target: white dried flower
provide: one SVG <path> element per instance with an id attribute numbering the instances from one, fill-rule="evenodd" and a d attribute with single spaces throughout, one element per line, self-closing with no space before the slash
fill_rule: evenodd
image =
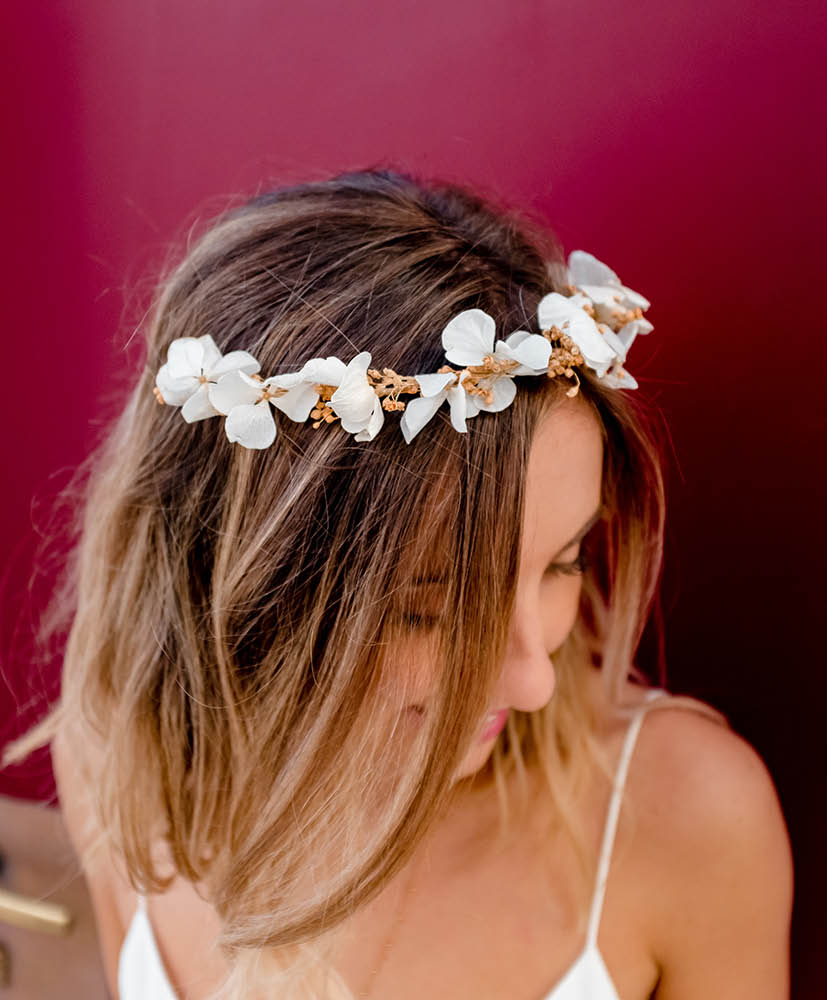
<path id="1" fill-rule="evenodd" d="M 188 423 L 218 415 L 209 398 L 209 388 L 223 375 L 234 370 L 252 374 L 260 370 L 259 362 L 247 351 L 234 351 L 223 356 L 211 336 L 207 334 L 196 338 L 188 337 L 177 338 L 170 343 L 167 354 L 167 361 L 159 370 L 156 376 L 156 386 L 166 404 L 182 406 L 182 414 Z"/>

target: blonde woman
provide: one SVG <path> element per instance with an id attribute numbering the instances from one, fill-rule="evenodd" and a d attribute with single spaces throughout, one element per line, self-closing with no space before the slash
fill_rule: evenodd
<path id="1" fill-rule="evenodd" d="M 664 498 L 658 446 L 624 360 L 634 335 L 651 331 L 639 294 L 606 278 L 618 299 L 581 284 L 552 235 L 462 189 L 377 169 L 263 194 L 217 218 L 160 284 L 148 330 L 148 362 L 88 468 L 76 546 L 51 626 L 71 621 L 60 702 L 47 722 L 14 747 L 16 756 L 51 737 L 61 802 L 93 895 L 108 982 L 120 1000 L 293 997 L 477 1000 L 777 1000 L 787 995 L 792 873 L 786 830 L 771 779 L 757 754 L 708 705 L 649 687 L 633 662 L 662 566 Z M 605 318 L 624 295 L 632 305 L 622 329 Z M 605 275 L 609 269 L 582 253 L 577 267 Z"/>

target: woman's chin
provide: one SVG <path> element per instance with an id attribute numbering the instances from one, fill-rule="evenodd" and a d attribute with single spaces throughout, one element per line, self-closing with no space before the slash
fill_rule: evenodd
<path id="1" fill-rule="evenodd" d="M 471 777 L 480 771 L 488 761 L 497 739 L 491 739 L 475 746 L 466 756 L 459 767 L 454 773 L 453 780 L 457 782 Z"/>

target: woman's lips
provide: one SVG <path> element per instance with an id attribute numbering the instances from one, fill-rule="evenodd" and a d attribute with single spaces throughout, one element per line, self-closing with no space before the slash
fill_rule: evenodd
<path id="1" fill-rule="evenodd" d="M 506 708 L 493 714 L 487 721 L 488 725 L 480 738 L 479 742 L 485 742 L 497 736 L 504 727 L 508 717 L 508 709 Z"/>

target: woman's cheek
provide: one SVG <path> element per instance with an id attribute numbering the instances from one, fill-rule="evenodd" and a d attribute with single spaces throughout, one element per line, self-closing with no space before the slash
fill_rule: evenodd
<path id="1" fill-rule="evenodd" d="M 427 699 L 431 690 L 434 670 L 434 652 L 433 643 L 425 636 L 414 631 L 408 636 L 396 638 L 389 643 L 387 650 L 388 676 L 393 678 L 393 690 L 391 701 L 403 710 L 412 704 L 421 703 Z"/>
<path id="2" fill-rule="evenodd" d="M 582 587 L 582 577 L 576 577 L 553 583 L 548 587 L 545 597 L 545 605 L 547 609 L 544 616 L 547 624 L 546 633 L 546 644 L 549 651 L 557 650 L 565 640 L 576 623 L 580 607 L 580 598 Z"/>

